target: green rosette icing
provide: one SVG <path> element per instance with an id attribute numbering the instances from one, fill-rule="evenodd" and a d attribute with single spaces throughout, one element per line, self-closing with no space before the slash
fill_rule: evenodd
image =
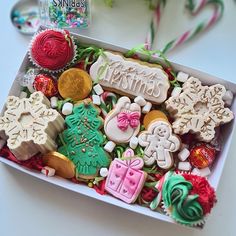
<path id="1" fill-rule="evenodd" d="M 201 224 L 203 221 L 204 214 L 201 206 L 197 200 L 198 195 L 190 195 L 189 192 L 192 188 L 192 184 L 185 180 L 183 176 L 173 174 L 164 182 L 162 190 L 162 196 L 165 210 L 169 213 L 172 218 L 179 223 L 186 225 L 190 225 L 192 226 Z"/>
<path id="2" fill-rule="evenodd" d="M 90 179 L 96 177 L 98 170 L 102 167 L 108 167 L 110 163 L 110 159 L 108 155 L 105 151 L 102 145 L 104 141 L 104 136 L 99 130 L 103 124 L 101 117 L 99 117 L 99 110 L 94 107 L 91 103 L 88 104 L 82 103 L 75 106 L 73 110 L 73 114 L 66 117 L 65 122 L 68 128 L 60 135 L 65 145 L 59 147 L 58 151 L 69 158 L 76 166 L 76 173 L 77 177 L 81 178 Z"/>

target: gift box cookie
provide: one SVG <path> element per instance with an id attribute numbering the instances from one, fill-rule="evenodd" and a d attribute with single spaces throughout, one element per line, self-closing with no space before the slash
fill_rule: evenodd
<path id="1" fill-rule="evenodd" d="M 153 57 L 145 49 L 126 54 L 127 50 L 73 34 L 66 31 L 50 30 L 41 28 L 33 40 L 13 86 L 0 119 L 1 149 L 1 161 L 28 174 L 82 194 L 161 220 L 197 227 L 203 227 L 206 216 L 210 214 L 216 202 L 216 190 L 227 154 L 232 135 L 232 128 L 235 124 L 234 113 L 236 109 L 233 95 L 236 91 L 236 85 L 189 68 L 171 63 L 166 64 L 161 58 Z M 43 46 L 38 45 L 39 40 L 43 40 Z M 58 45 L 58 40 L 63 43 Z"/>

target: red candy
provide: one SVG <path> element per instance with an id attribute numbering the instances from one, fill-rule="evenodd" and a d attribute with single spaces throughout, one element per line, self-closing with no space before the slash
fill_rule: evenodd
<path id="1" fill-rule="evenodd" d="M 50 97 L 51 97 L 57 94 L 58 93 L 57 82 L 51 77 L 47 75 L 41 74 L 40 74 L 35 77 L 35 79 L 33 85 L 36 91 L 41 91 L 45 96 Z"/>
<path id="2" fill-rule="evenodd" d="M 213 162 L 215 158 L 216 154 L 216 150 L 211 146 L 210 145 L 205 143 L 201 143 L 192 148 L 190 152 L 190 157 L 189 157 L 191 165 L 200 169 L 210 166 Z"/>

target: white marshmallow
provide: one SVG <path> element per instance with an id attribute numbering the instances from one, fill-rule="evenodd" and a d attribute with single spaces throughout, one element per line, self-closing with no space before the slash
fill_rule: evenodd
<path id="1" fill-rule="evenodd" d="M 101 103 L 100 97 L 97 95 L 92 95 L 92 98 L 93 104 L 98 105 L 102 104 Z"/>
<path id="2" fill-rule="evenodd" d="M 50 98 L 50 103 L 52 108 L 57 108 L 58 104 L 57 105 L 58 99 L 58 98 L 54 96 Z"/>
<path id="3" fill-rule="evenodd" d="M 103 177 L 107 177 L 108 176 L 108 172 L 109 172 L 107 168 L 104 167 L 100 169 L 100 176 Z"/>
<path id="4" fill-rule="evenodd" d="M 192 167 L 190 163 L 188 162 L 179 162 L 178 165 L 178 169 L 181 170 L 186 171 L 190 171 Z"/>
<path id="5" fill-rule="evenodd" d="M 133 136 L 134 137 L 131 137 L 129 144 L 130 148 L 135 149 L 136 149 L 136 148 L 138 145 L 139 141 L 137 137 Z"/>
<path id="6" fill-rule="evenodd" d="M 233 93 L 229 90 L 227 90 L 224 95 L 223 97 L 224 103 L 225 101 L 226 106 L 231 106 L 233 99 Z"/>
<path id="7" fill-rule="evenodd" d="M 70 115 L 72 113 L 73 109 L 73 104 L 68 102 L 64 104 L 62 108 L 62 114 L 65 115 Z"/>
<path id="8" fill-rule="evenodd" d="M 0 150 L 3 148 L 6 143 L 6 140 L 2 139 L 0 139 Z"/>
<path id="9" fill-rule="evenodd" d="M 22 99 L 23 98 L 27 98 L 27 93 L 23 91 L 20 93 L 20 94 L 19 98 Z"/>
<path id="10" fill-rule="evenodd" d="M 181 87 L 175 87 L 172 91 L 171 95 L 172 97 L 176 97 L 177 96 L 181 93 L 182 89 Z"/>
<path id="11" fill-rule="evenodd" d="M 147 102 L 146 101 L 142 96 L 137 96 L 134 100 L 135 103 L 141 106 L 145 106 Z"/>
<path id="12" fill-rule="evenodd" d="M 178 71 L 177 78 L 176 77 L 177 81 L 182 82 L 184 82 L 182 83 L 186 82 L 189 76 L 189 75 L 181 71 L 179 73 Z"/>
<path id="13" fill-rule="evenodd" d="M 46 166 L 42 168 L 41 173 L 45 175 L 46 176 L 51 177 L 55 175 L 55 169 L 51 168 L 47 166 Z"/>
<path id="14" fill-rule="evenodd" d="M 113 141 L 108 141 L 104 147 L 105 151 L 106 151 L 110 153 L 113 151 L 116 145 Z"/>
<path id="15" fill-rule="evenodd" d="M 201 169 L 195 168 L 193 169 L 192 174 L 198 175 L 204 177 L 206 177 L 210 175 L 211 173 L 210 169 L 208 167 Z"/>
<path id="16" fill-rule="evenodd" d="M 152 103 L 148 102 L 147 102 L 145 106 L 143 106 L 142 111 L 142 113 L 146 114 L 150 111 L 152 107 Z"/>
<path id="17" fill-rule="evenodd" d="M 178 158 L 182 161 L 184 161 L 189 157 L 190 153 L 190 152 L 187 148 L 183 148 L 178 154 Z"/>
<path id="18" fill-rule="evenodd" d="M 98 84 L 94 86 L 93 89 L 96 94 L 100 96 L 100 95 L 104 93 L 104 91 L 100 84 Z"/>

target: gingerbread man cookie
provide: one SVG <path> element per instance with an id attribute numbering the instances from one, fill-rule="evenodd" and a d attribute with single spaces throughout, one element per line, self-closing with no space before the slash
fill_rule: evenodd
<path id="1" fill-rule="evenodd" d="M 51 151 L 56 150 L 57 146 L 54 140 L 60 131 L 61 132 L 64 128 L 64 120 L 60 114 L 55 110 L 49 108 L 50 104 L 49 100 L 44 96 L 42 92 L 36 92 L 31 94 L 30 98 L 25 98 L 21 99 L 17 97 L 13 96 L 9 96 L 6 103 L 6 110 L 3 117 L 0 117 L 0 131 L 4 131 L 8 138 L 7 145 L 17 159 L 22 160 L 26 160 L 30 158 L 34 155 L 39 152 L 44 153 Z"/>
<path id="2" fill-rule="evenodd" d="M 214 138 L 215 134 L 215 127 L 220 125 L 231 121 L 234 117 L 232 111 L 228 108 L 224 108 L 224 103 L 222 98 L 226 91 L 225 86 L 218 84 L 210 86 L 202 86 L 201 81 L 196 78 L 192 77 L 186 81 L 183 86 L 183 92 L 179 95 L 175 97 L 170 97 L 166 102 L 166 109 L 172 114 L 175 119 L 173 123 L 173 128 L 176 133 L 180 134 L 184 134 L 189 132 L 196 133 L 199 140 L 209 142 Z"/>
<path id="3" fill-rule="evenodd" d="M 90 74 L 93 81 L 97 82 L 108 90 L 117 92 L 123 95 L 128 95 L 134 97 L 140 96 L 147 100 L 151 101 L 152 103 L 159 104 L 165 101 L 167 97 L 167 93 L 170 86 L 168 76 L 162 68 L 161 66 L 153 64 L 147 63 L 132 59 L 127 59 L 120 55 L 105 51 L 98 59 L 90 68 Z"/>
<path id="4" fill-rule="evenodd" d="M 172 134 L 172 130 L 171 126 L 168 121 L 162 120 L 154 120 L 148 127 L 147 131 L 145 131 L 141 132 L 138 138 L 139 138 L 139 144 L 144 147 L 146 147 L 144 151 L 144 160 L 145 164 L 149 166 L 151 165 L 156 161 L 158 166 L 163 169 L 169 169 L 173 164 L 173 160 L 172 153 L 177 151 L 180 147 L 180 140 L 176 135 Z"/>
<path id="5" fill-rule="evenodd" d="M 140 129 L 140 125 L 141 109 L 139 105 L 135 103 L 131 103 L 131 100 L 127 97 L 121 97 L 118 101 L 114 109 L 106 116 L 104 124 L 104 131 L 108 138 L 116 143 L 128 143 L 132 137 L 137 135 L 138 134 Z"/>

